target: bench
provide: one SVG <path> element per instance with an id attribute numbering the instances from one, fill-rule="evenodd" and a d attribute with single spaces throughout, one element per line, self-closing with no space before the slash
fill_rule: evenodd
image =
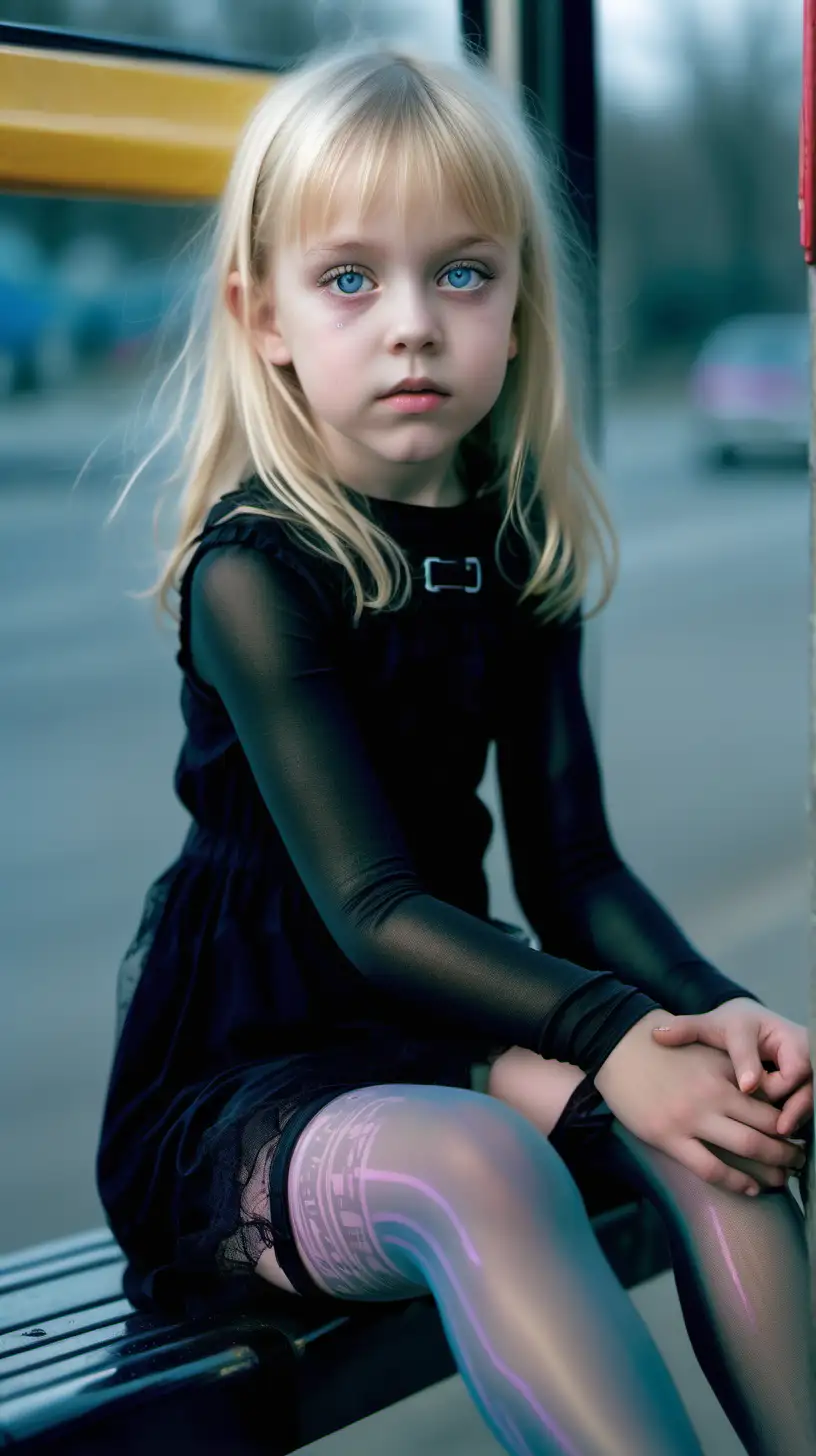
<path id="1" fill-rule="evenodd" d="M 353 1304 L 328 1299 L 309 1305 L 258 1281 L 258 1304 L 227 1319 L 183 1323 L 137 1312 L 122 1295 L 123 1255 L 108 1231 L 103 1228 L 0 1258 L 0 1450 L 24 1449 L 28 1456 L 165 1456 L 283 1456 L 450 1376 L 455 1368 L 431 1297 L 386 1304 Z M 668 1249 L 661 1223 L 648 1203 L 632 1201 L 632 1191 L 582 1172 L 578 1183 L 598 1240 L 623 1286 L 630 1289 L 669 1267 Z"/>

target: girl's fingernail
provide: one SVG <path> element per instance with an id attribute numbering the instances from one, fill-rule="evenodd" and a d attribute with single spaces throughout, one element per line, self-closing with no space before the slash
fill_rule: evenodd
<path id="1" fill-rule="evenodd" d="M 668 1031 L 670 1028 L 667 1026 L 659 1026 L 653 1029 L 660 1032 Z"/>
<path id="2" fill-rule="evenodd" d="M 756 1197 L 759 1192 L 759 1187 L 748 1187 L 747 1192 L 748 1196 L 752 1197 Z"/>

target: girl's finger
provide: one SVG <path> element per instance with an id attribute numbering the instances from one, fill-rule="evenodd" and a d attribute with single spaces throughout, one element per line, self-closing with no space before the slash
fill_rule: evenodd
<path id="1" fill-rule="evenodd" d="M 755 1179 L 736 1168 L 731 1167 L 712 1151 L 708 1144 L 694 1139 L 689 1139 L 682 1144 L 676 1155 L 681 1162 L 705 1182 L 737 1193 L 746 1194 L 759 1193 L 759 1186 Z"/>
<path id="2" fill-rule="evenodd" d="M 709 1150 L 728 1164 L 751 1177 L 762 1187 L 769 1188 L 777 1188 L 784 1187 L 791 1175 L 790 1170 L 771 1167 L 747 1158 L 741 1158 L 735 1154 L 716 1146 L 711 1146 Z"/>
<path id="3" fill-rule="evenodd" d="M 793 1042 L 781 1040 L 775 1060 L 781 1073 L 793 1081 L 803 1081 L 812 1076 L 813 1072 L 807 1043 Z"/>
<path id="4" fill-rule="evenodd" d="M 722 1112 L 726 1117 L 770 1136 L 778 1136 L 780 1111 L 771 1101 L 758 1094 L 754 1095 L 747 1095 L 734 1088 L 732 1092 L 724 1101 Z"/>
<path id="5" fill-rule="evenodd" d="M 697 1042 L 699 1038 L 699 1028 L 695 1017 L 678 1015 L 667 1025 L 652 1028 L 652 1034 L 655 1040 L 664 1045 L 680 1046 Z"/>
<path id="6" fill-rule="evenodd" d="M 796 1144 L 775 1136 L 768 1136 L 742 1122 L 720 1115 L 714 1115 L 706 1129 L 706 1141 L 740 1156 L 775 1167 L 797 1170 L 804 1164 L 803 1150 Z"/>
<path id="7" fill-rule="evenodd" d="M 780 1102 L 785 1098 L 797 1091 L 804 1081 L 803 1077 L 792 1077 L 776 1068 L 771 1072 L 763 1071 L 760 1087 L 770 1101 Z"/>
<path id="8" fill-rule="evenodd" d="M 780 1112 L 777 1127 L 777 1131 L 780 1136 L 789 1137 L 793 1136 L 806 1121 L 813 1115 L 814 1105 L 813 1088 L 809 1084 L 795 1091 L 785 1102 Z"/>
<path id="9" fill-rule="evenodd" d="M 726 1045 L 740 1087 L 743 1092 L 751 1092 L 761 1085 L 763 1074 L 763 1069 L 758 1050 L 756 1030 L 738 1025 L 729 1028 Z"/>

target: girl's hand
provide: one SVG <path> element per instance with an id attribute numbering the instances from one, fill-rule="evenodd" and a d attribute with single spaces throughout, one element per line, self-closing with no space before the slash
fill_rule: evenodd
<path id="1" fill-rule="evenodd" d="M 776 1135 L 780 1112 L 763 1099 L 740 1092 L 728 1053 L 703 1045 L 661 1046 L 652 1030 L 674 1019 L 665 1012 L 651 1011 L 624 1035 L 595 1076 L 595 1084 L 611 1111 L 634 1134 L 684 1165 L 705 1181 L 742 1193 L 759 1193 L 760 1181 L 750 1168 L 732 1165 L 717 1153 L 727 1153 L 769 1169 L 765 1184 L 782 1186 L 787 1176 L 803 1167 L 804 1153 L 800 1147 Z"/>
<path id="2" fill-rule="evenodd" d="M 698 1016 L 680 1015 L 653 1029 L 654 1040 L 667 1047 L 678 1047 L 697 1042 L 725 1051 L 729 1054 L 741 1091 L 763 1093 L 769 1102 L 782 1105 L 777 1130 L 780 1136 L 789 1137 L 813 1116 L 813 1071 L 810 1058 L 807 1029 L 769 1010 L 748 998 L 736 998 L 709 1012 Z M 767 1072 L 762 1063 L 771 1063 L 774 1069 Z"/>

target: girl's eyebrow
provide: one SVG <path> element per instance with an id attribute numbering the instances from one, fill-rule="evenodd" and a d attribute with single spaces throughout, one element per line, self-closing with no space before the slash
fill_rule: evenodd
<path id="1" fill-rule="evenodd" d="M 351 255 L 364 252 L 373 253 L 388 251 L 384 247 L 370 240 L 356 239 L 348 239 L 335 242 L 322 243 L 307 250 L 305 256 L 309 258 L 317 255 L 336 254 Z M 498 239 L 481 236 L 468 236 L 453 239 L 440 245 L 431 251 L 435 254 L 452 254 L 476 247 L 492 246 L 496 247 L 501 246 Z"/>

